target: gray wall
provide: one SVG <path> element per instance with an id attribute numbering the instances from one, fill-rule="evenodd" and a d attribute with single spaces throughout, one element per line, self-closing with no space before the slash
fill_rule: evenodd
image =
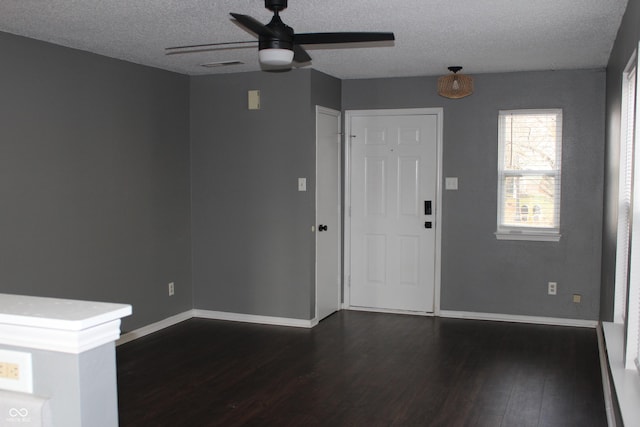
<path id="1" fill-rule="evenodd" d="M 337 109 L 444 107 L 444 176 L 459 176 L 460 191 L 444 193 L 442 309 L 588 319 L 599 318 L 605 74 L 599 70 L 476 75 L 476 94 L 454 102 L 435 95 L 435 77 L 341 81 L 309 69 L 283 73 L 251 73 L 188 77 L 1 33 L 0 48 L 4 56 L 0 79 L 0 192 L 4 204 L 0 214 L 0 292 L 130 303 L 135 315 L 124 319 L 123 330 L 130 330 L 193 308 L 303 319 L 312 318 L 314 301 L 314 259 L 315 169 L 314 106 L 318 104 Z M 564 146 L 562 239 L 559 243 L 495 241 L 497 117 L 499 108 L 564 108 Z M 637 40 L 637 33 L 627 36 L 637 15 L 637 1 L 632 0 L 623 27 L 623 40 Z M 248 112 L 246 91 L 261 89 L 262 110 Z M 611 59 L 626 58 L 629 42 L 618 42 Z M 559 282 L 559 296 L 547 297 L 546 282 Z M 616 120 L 616 100 L 607 99 L 609 121 Z M 297 177 L 307 177 L 309 192 L 297 192 Z M 169 281 L 176 281 L 176 296 L 168 298 L 166 288 Z M 583 294 L 581 306 L 570 303 L 571 293 Z M 611 241 L 605 228 L 605 246 Z"/>
<path id="2" fill-rule="evenodd" d="M 314 116 L 314 129 L 313 133 L 314 137 L 314 145 L 315 143 L 315 106 L 318 105 L 340 111 L 341 107 L 342 81 L 326 74 L 314 70 L 310 70 L 310 79 L 311 112 Z"/>
<path id="3" fill-rule="evenodd" d="M 607 68 L 606 127 L 606 152 L 603 241 L 601 311 L 600 316 L 602 321 L 613 321 L 613 316 L 616 253 L 618 202 L 618 184 L 620 144 L 621 102 L 622 74 L 633 52 L 637 48 L 640 37 L 640 0 L 629 0 L 626 11 L 613 48 Z"/>
<path id="4" fill-rule="evenodd" d="M 441 309 L 450 310 L 596 320 L 599 316 L 604 134 L 605 73 L 602 69 L 475 75 L 475 94 L 461 100 L 449 100 L 436 95 L 436 78 L 424 77 L 343 81 L 343 110 L 362 109 L 444 107 L 444 133 L 443 176 L 459 177 L 459 190 L 443 192 Z M 497 202 L 497 116 L 500 109 L 563 108 L 563 149 L 561 242 L 533 242 L 499 241 L 495 238 Z M 558 281 L 558 296 L 547 296 L 547 281 Z M 582 304 L 572 304 L 571 297 L 574 292 L 582 295 Z"/>
<path id="5" fill-rule="evenodd" d="M 200 309 L 310 320 L 313 316 L 315 241 L 311 228 L 315 220 L 315 102 L 331 104 L 326 107 L 340 108 L 340 81 L 308 69 L 281 73 L 258 72 L 195 77 L 191 78 L 192 216 L 194 307 Z M 261 90 L 261 109 L 249 111 L 247 107 L 247 90 Z M 307 192 L 297 192 L 297 177 L 307 177 Z"/>
<path id="6" fill-rule="evenodd" d="M 133 316 L 123 319 L 123 330 L 131 330 L 192 308 L 190 249 L 189 128 L 188 77 L 11 35 L 0 33 L 0 51 L 4 57 L 0 71 L 0 218 L 0 292 L 9 293 L 128 303 L 133 305 Z M 169 281 L 176 282 L 176 295 L 170 299 L 166 293 Z"/>

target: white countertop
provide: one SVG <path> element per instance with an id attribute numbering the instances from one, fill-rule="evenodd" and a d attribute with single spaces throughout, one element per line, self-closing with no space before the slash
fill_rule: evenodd
<path id="1" fill-rule="evenodd" d="M 27 296 L 7 294 L 0 294 L 0 324 L 72 331 L 81 331 L 131 315 L 132 311 L 132 305 L 87 301 Z"/>

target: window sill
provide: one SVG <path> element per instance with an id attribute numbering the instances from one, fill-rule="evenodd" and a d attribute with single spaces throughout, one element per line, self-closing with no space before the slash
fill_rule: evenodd
<path id="1" fill-rule="evenodd" d="M 602 322 L 602 327 L 605 339 L 608 362 L 616 394 L 619 407 L 624 425 L 635 425 L 640 417 L 640 406 L 637 405 L 640 400 L 640 377 L 637 371 L 624 368 L 624 325 L 606 322 Z"/>
<path id="2" fill-rule="evenodd" d="M 528 241 L 542 241 L 557 242 L 561 239 L 561 234 L 553 233 L 535 232 L 525 231 L 527 232 L 505 231 L 498 231 L 494 233 L 497 240 L 505 240 Z"/>

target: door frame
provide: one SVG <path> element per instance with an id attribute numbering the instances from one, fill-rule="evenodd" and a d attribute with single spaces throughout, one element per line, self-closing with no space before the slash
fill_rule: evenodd
<path id="1" fill-rule="evenodd" d="M 314 316 L 314 323 L 316 324 L 320 321 L 318 309 L 318 248 L 317 225 L 319 224 L 318 213 L 318 196 L 317 186 L 319 181 L 318 178 L 318 122 L 317 118 L 319 114 L 325 114 L 336 117 L 338 121 L 338 136 L 337 140 L 338 150 L 338 182 L 341 182 L 342 166 L 342 137 L 342 115 L 340 111 L 335 110 L 322 106 L 316 105 L 315 110 L 315 177 L 315 183 L 316 187 L 315 196 L 315 223 L 313 227 L 314 235 L 315 262 L 314 281 L 315 305 Z M 342 252 L 342 227 L 339 220 L 338 227 L 338 252 L 337 256 L 340 261 L 339 269 L 341 270 L 343 261 Z M 342 186 L 338 185 L 338 218 L 342 218 Z M 337 288 L 336 292 L 338 301 L 338 311 L 342 308 L 341 300 L 342 292 L 342 285 L 339 279 L 336 284 Z"/>
<path id="2" fill-rule="evenodd" d="M 443 181 L 442 170 L 443 148 L 443 107 L 433 108 L 382 109 L 362 110 L 346 110 L 344 128 L 345 161 L 344 184 L 344 237 L 343 280 L 343 308 L 356 310 L 360 308 L 350 306 L 351 248 L 351 162 L 352 158 L 351 149 L 351 118 L 358 117 L 416 115 L 436 115 L 437 121 L 436 152 L 437 156 L 435 216 L 435 228 L 434 291 L 434 299 L 433 316 L 440 316 L 441 274 L 441 246 L 442 224 L 442 195 Z M 426 315 L 431 315 L 431 313 L 413 312 L 400 311 L 396 310 L 366 309 L 368 311 L 394 312 L 407 314 Z"/>

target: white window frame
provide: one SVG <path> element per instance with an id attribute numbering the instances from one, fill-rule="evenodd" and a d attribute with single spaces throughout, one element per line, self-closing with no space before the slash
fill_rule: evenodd
<path id="1" fill-rule="evenodd" d="M 563 110 L 557 109 L 534 109 L 500 110 L 498 118 L 498 185 L 497 230 L 495 234 L 498 240 L 513 240 L 546 241 L 556 242 L 560 240 L 561 182 L 561 169 L 562 142 Z M 556 169 L 552 171 L 509 171 L 504 169 L 504 145 L 505 139 L 503 134 L 502 117 L 515 114 L 523 115 L 530 114 L 554 114 L 558 116 L 557 124 L 560 128 L 560 139 L 556 145 Z M 503 187 L 507 176 L 522 176 L 524 175 L 548 175 L 553 176 L 556 184 L 555 205 L 558 207 L 555 211 L 554 227 L 521 227 L 504 225 L 502 216 L 504 200 L 504 194 Z"/>
<path id="2" fill-rule="evenodd" d="M 620 137 L 618 211 L 617 230 L 616 266 L 614 310 L 614 323 L 625 323 L 627 315 L 627 295 L 629 288 L 629 277 L 631 242 L 631 226 L 633 211 L 634 171 L 634 134 L 635 101 L 637 74 L 637 56 L 634 52 L 624 71 L 622 78 L 622 109 Z"/>

